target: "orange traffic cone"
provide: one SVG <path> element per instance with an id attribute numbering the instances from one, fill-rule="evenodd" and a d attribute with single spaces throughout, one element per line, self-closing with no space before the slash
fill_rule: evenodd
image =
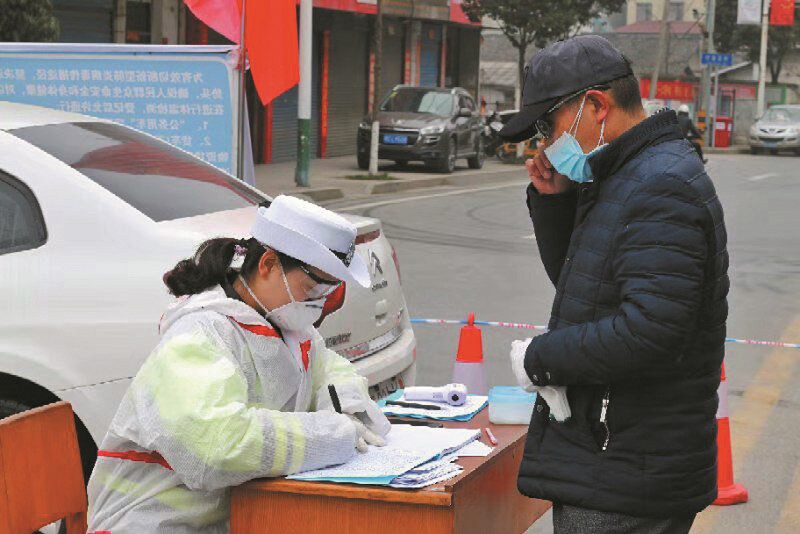
<path id="1" fill-rule="evenodd" d="M 727 399 L 727 387 L 724 363 L 721 370 L 721 381 L 718 389 L 719 405 L 717 414 L 718 432 L 717 436 L 718 454 L 717 470 L 718 478 L 718 498 L 712 503 L 716 505 L 729 505 L 748 502 L 748 491 L 740 484 L 734 482 L 732 459 L 729 415 Z"/>
<path id="2" fill-rule="evenodd" d="M 480 328 L 474 325 L 475 315 L 472 311 L 468 317 L 468 325 L 462 326 L 457 355 L 454 366 L 452 382 L 464 384 L 469 394 L 486 395 L 488 390 L 483 362 L 482 335 Z"/>

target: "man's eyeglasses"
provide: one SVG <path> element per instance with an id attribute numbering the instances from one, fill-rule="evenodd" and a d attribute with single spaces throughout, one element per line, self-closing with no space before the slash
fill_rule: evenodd
<path id="1" fill-rule="evenodd" d="M 568 96 L 561 100 L 549 109 L 538 119 L 534 123 L 536 129 L 545 139 L 549 139 L 553 133 L 554 126 L 552 120 L 552 114 L 557 110 L 579 96 L 591 90 L 605 90 L 609 89 L 609 85 L 598 85 L 582 89 Z"/>
<path id="2" fill-rule="evenodd" d="M 327 280 L 316 275 L 304 265 L 300 265 L 299 267 L 316 285 L 306 292 L 307 298 L 314 300 L 328 296 L 341 286 L 342 282 L 338 281 Z"/>

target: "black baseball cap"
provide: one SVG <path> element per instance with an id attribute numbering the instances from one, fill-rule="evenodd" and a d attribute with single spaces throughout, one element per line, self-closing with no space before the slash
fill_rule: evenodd
<path id="1" fill-rule="evenodd" d="M 633 74 L 628 60 L 605 38 L 595 35 L 582 35 L 554 43 L 537 52 L 531 59 L 526 68 L 522 97 L 522 109 L 512 117 L 499 133 L 500 137 L 511 142 L 518 142 L 531 138 L 536 132 L 535 121 L 545 114 L 563 98 L 589 88 L 603 85 L 613 80 Z"/>

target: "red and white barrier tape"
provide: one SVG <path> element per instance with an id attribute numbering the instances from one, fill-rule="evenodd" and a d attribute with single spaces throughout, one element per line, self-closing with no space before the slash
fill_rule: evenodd
<path id="1" fill-rule="evenodd" d="M 776 341 L 767 341 L 748 339 L 727 338 L 725 342 L 739 344 L 769 346 L 771 347 L 800 349 L 800 343 L 791 343 Z M 486 326 L 516 329 L 546 331 L 546 326 L 521 323 L 513 323 L 475 320 L 473 324 L 477 326 Z M 415 324 L 448 325 L 466 325 L 470 323 L 466 320 L 431 319 L 425 318 L 412 318 L 410 323 Z"/>

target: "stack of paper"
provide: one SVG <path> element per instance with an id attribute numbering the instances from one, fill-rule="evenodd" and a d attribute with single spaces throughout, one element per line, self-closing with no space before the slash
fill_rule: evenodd
<path id="1" fill-rule="evenodd" d="M 443 458 L 428 461 L 401 475 L 392 480 L 389 485 L 396 488 L 415 489 L 438 483 L 447 480 L 456 476 L 463 471 L 462 467 L 454 463 L 457 458 L 456 454 L 452 454 Z"/>
<path id="2" fill-rule="evenodd" d="M 410 408 L 392 405 L 387 405 L 385 401 L 392 400 L 405 401 L 403 390 L 398 390 L 388 397 L 377 402 L 387 416 L 397 416 L 452 421 L 470 421 L 488 402 L 488 396 L 468 395 L 465 404 L 461 406 L 452 406 L 446 403 L 442 403 L 430 401 L 410 401 L 414 403 L 435 405 L 441 408 L 438 410 L 430 410 L 415 408 Z"/>
<path id="3" fill-rule="evenodd" d="M 352 460 L 345 464 L 301 473 L 287 477 L 299 480 L 320 480 L 363 484 L 396 485 L 395 487 L 423 487 L 457 475 L 461 468 L 452 463 L 458 455 L 453 453 L 480 437 L 480 429 L 449 429 L 407 425 L 393 425 L 385 447 L 370 447 L 368 452 L 356 455 Z"/>

